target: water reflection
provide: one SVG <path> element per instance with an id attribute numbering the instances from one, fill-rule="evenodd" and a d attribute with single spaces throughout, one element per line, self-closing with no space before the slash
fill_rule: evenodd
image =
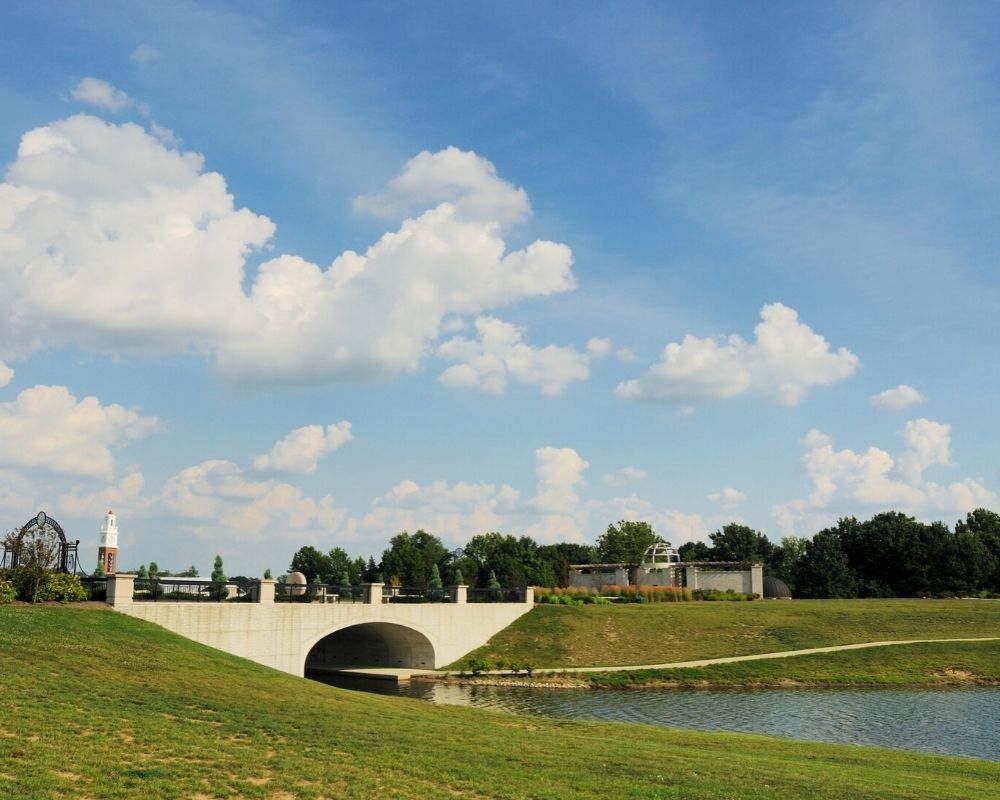
<path id="1" fill-rule="evenodd" d="M 389 681 L 366 681 L 347 686 L 415 697 L 438 704 L 475 706 L 514 713 L 552 717 L 649 724 L 659 726 L 758 733 L 801 739 L 880 746 L 1000 760 L 1000 689 L 991 687 L 935 689 L 744 689 L 691 690 L 551 689 L 516 687 L 462 686 L 415 682 L 398 687 Z"/>

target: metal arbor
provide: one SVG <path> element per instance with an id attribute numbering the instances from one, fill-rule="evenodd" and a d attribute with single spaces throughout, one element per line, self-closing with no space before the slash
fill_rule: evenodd
<path id="1" fill-rule="evenodd" d="M 24 560 L 29 548 L 37 552 L 36 546 L 48 538 L 57 537 L 57 546 L 51 554 L 49 567 L 65 573 L 76 573 L 78 569 L 78 552 L 79 540 L 71 542 L 67 540 L 62 526 L 41 510 L 37 515 L 22 526 L 4 541 L 3 557 L 0 568 L 16 568 Z"/>

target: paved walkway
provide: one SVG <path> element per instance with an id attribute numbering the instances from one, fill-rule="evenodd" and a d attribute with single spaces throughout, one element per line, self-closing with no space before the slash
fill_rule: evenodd
<path id="1" fill-rule="evenodd" d="M 737 662 L 781 658 L 805 655 L 897 645 L 923 643 L 1000 641 L 1000 637 L 975 638 L 925 639 L 872 642 L 776 652 L 739 656 L 715 658 L 660 664 L 655 664 L 620 666 L 601 666 L 587 667 L 534 669 L 534 674 L 604 672 L 613 672 L 658 669 L 667 669 L 697 667 Z M 505 674 L 500 671 L 493 674 Z"/>

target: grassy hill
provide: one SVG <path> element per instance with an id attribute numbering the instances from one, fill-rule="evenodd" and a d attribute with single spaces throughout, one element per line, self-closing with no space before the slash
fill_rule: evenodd
<path id="1" fill-rule="evenodd" d="M 829 646 L 872 641 L 1000 636 L 1000 601 L 958 600 L 798 600 L 794 601 L 722 602 L 699 602 L 641 605 L 537 606 L 470 656 L 516 663 L 531 662 L 537 667 L 576 667 L 651 664 Z"/>
<path id="2" fill-rule="evenodd" d="M 276 800 L 299 798 L 694 798 L 948 798 L 995 797 L 1000 783 L 1000 764 L 910 753 L 789 741 L 756 736 L 671 731 L 646 727 L 545 720 L 342 691 L 288 676 L 199 645 L 142 622 L 100 609 L 0 606 L 0 796 L 6 800 L 53 798 L 269 798 Z"/>

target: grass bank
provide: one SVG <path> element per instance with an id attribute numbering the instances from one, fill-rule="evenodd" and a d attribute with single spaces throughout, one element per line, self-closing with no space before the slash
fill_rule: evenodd
<path id="1" fill-rule="evenodd" d="M 792 650 L 872 641 L 1000 636 L 1000 602 L 971 600 L 797 600 L 736 603 L 686 603 L 643 605 L 537 606 L 468 657 L 513 663 L 531 662 L 536 668 L 554 668 L 654 664 Z"/>
<path id="2" fill-rule="evenodd" d="M 196 644 L 145 623 L 107 611 L 70 608 L 0 607 L 0 797 L 18 800 L 57 798 L 334 798 L 608 798 L 843 798 L 965 798 L 995 796 L 1000 774 L 998 763 L 864 748 L 788 741 L 756 736 L 671 731 L 638 726 L 581 723 L 523 717 L 347 692 L 284 675 Z"/>

